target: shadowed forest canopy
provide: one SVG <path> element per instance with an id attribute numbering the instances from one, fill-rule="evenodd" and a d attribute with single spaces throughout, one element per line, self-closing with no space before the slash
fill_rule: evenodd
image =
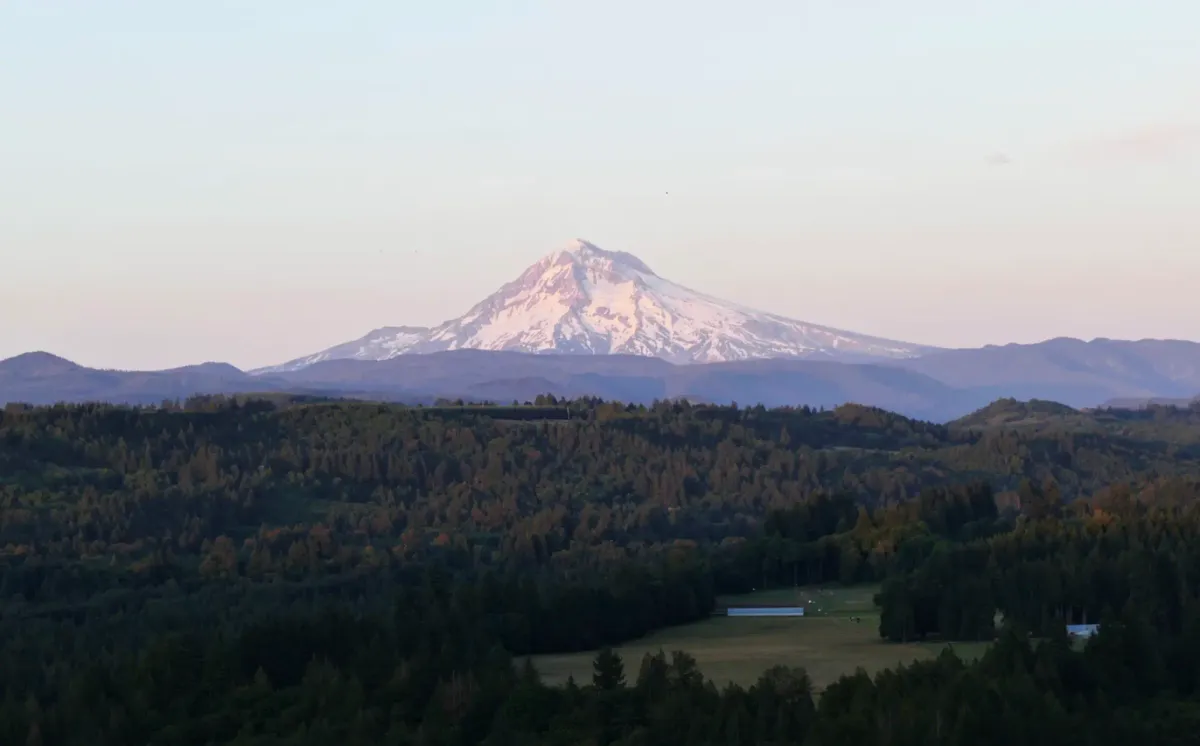
<path id="1" fill-rule="evenodd" d="M 6 407 L 0 419 L 0 743 L 51 744 L 573 744 L 1114 743 L 1189 743 L 1200 723 L 1200 548 L 1200 410 L 1083 411 L 1039 403 L 1004 402 L 944 427 L 854 405 L 826 411 L 540 399 L 530 406 L 399 406 L 354 402 L 216 397 L 143 409 L 106 406 Z M 819 694 L 801 669 L 773 668 L 752 688 L 717 690 L 684 651 L 624 662 L 605 647 L 708 616 L 720 595 L 783 585 L 879 582 L 881 640 L 1000 640 L 978 664 L 952 656 L 879 674 L 846 677 Z M 512 656 L 598 649 L 593 679 L 550 688 Z M 1101 633 L 1085 651 L 1072 650 L 1061 634 L 1066 622 L 1101 621 Z"/>
<path id="2" fill-rule="evenodd" d="M 223 537 L 242 549 L 248 537 L 268 538 L 316 530 L 337 546 L 404 552 L 439 544 L 527 553 L 538 560 L 572 548 L 648 546 L 681 540 L 709 542 L 756 535 L 766 515 L 823 493 L 845 495 L 869 509 L 902 503 L 931 486 L 985 482 L 999 495 L 1001 505 L 1014 505 L 1021 481 L 1040 485 L 1051 479 L 1066 500 L 1119 484 L 1141 485 L 1200 474 L 1200 412 L 1174 409 L 1086 413 L 1036 406 L 1014 426 L 979 427 L 979 418 L 944 428 L 877 410 L 848 405 L 833 411 L 744 409 L 663 403 L 648 408 L 593 401 L 556 402 L 549 408 L 434 407 L 426 409 L 350 402 L 313 404 L 215 398 L 189 402 L 186 407 L 147 409 L 88 406 L 24 409 L 13 405 L 0 415 L 0 548 L 9 555 L 50 554 L 76 557 L 141 556 L 153 546 L 194 555 Z"/>

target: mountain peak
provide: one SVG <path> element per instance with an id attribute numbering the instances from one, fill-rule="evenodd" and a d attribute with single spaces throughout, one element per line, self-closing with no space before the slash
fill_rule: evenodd
<path id="1" fill-rule="evenodd" d="M 59 356 L 43 351 L 37 351 L 18 355 L 9 359 L 0 361 L 0 370 L 11 371 L 27 375 L 50 376 L 69 372 L 81 368 L 77 364 Z"/>
<path id="2" fill-rule="evenodd" d="M 626 252 L 606 250 L 584 239 L 576 238 L 566 244 L 563 248 L 544 257 L 535 267 L 540 265 L 553 266 L 561 264 L 569 264 L 600 265 L 607 269 L 618 270 L 631 270 L 646 275 L 658 277 L 648 265 L 636 256 Z"/>
<path id="3" fill-rule="evenodd" d="M 596 251 L 600 250 L 598 246 L 584 239 L 576 238 L 567 243 L 563 250 L 572 253 L 580 253 L 590 251 Z"/>
<path id="4" fill-rule="evenodd" d="M 526 268 L 519 276 L 460 316 L 431 329 L 385 328 L 352 342 L 260 372 L 294 371 L 322 361 L 339 359 L 384 360 L 401 355 L 463 349 L 503 350 L 530 353 L 585 354 L 623 354 L 656 357 L 677 363 L 733 361 L 759 358 L 890 359 L 914 357 L 931 349 L 810 324 L 744 307 L 689 289 L 661 277 L 634 254 L 603 249 L 587 240 L 575 239 Z"/>

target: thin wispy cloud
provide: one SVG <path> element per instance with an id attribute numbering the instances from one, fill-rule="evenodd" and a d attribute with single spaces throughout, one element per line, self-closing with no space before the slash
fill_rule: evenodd
<path id="1" fill-rule="evenodd" d="M 1200 122 L 1179 124 L 1163 124 L 1148 126 L 1124 132 L 1114 136 L 1089 142 L 1077 150 L 1077 155 L 1092 161 L 1158 161 L 1169 160 L 1189 154 L 1200 152 Z"/>

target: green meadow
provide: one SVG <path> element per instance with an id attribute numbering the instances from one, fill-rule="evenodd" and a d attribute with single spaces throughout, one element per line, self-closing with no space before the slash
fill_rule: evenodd
<path id="1" fill-rule="evenodd" d="M 805 606 L 805 618 L 746 618 L 717 616 L 689 625 L 666 629 L 615 648 L 625 661 L 627 680 L 635 679 L 643 655 L 681 650 L 693 655 L 703 673 L 719 686 L 731 683 L 750 687 L 766 669 L 778 665 L 805 667 L 818 690 L 860 667 L 870 673 L 898 665 L 935 657 L 946 647 L 945 643 L 886 644 L 878 635 L 879 615 L 873 601 L 877 586 L 857 586 L 848 588 L 808 588 L 777 590 L 720 598 L 720 603 L 742 606 L 761 604 Z M 590 682 L 594 652 L 535 656 L 533 663 L 547 683 L 562 684 L 571 676 L 580 684 Z M 978 657 L 986 648 L 987 643 L 953 644 L 954 651 L 965 660 Z"/>

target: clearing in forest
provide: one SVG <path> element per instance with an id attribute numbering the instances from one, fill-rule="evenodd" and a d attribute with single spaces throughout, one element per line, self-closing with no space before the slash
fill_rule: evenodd
<path id="1" fill-rule="evenodd" d="M 688 625 L 663 630 L 615 648 L 624 660 L 627 682 L 635 682 L 643 655 L 684 650 L 696 659 L 702 673 L 720 687 L 730 682 L 749 688 L 765 670 L 776 665 L 805 667 L 818 691 L 842 676 L 861 668 L 872 674 L 886 668 L 936 657 L 947 643 L 888 644 L 878 636 L 879 616 L 873 600 L 878 586 L 857 586 L 846 588 L 816 588 L 782 589 L 719 598 L 718 606 L 801 605 L 806 607 L 804 618 L 771 617 L 759 618 L 717 616 Z M 580 686 L 591 682 L 593 652 L 534 656 L 533 662 L 547 684 L 563 684 L 572 675 Z M 953 643 L 954 652 L 967 661 L 981 655 L 987 643 Z"/>

